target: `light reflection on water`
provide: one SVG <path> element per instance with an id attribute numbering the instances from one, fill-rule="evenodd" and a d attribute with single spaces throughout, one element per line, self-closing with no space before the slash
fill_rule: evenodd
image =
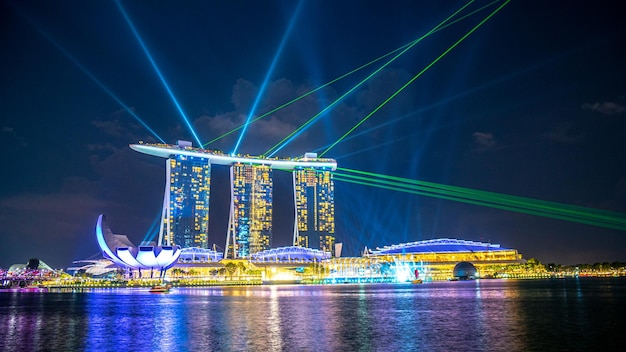
<path id="1" fill-rule="evenodd" d="M 0 293 L 0 342 L 5 350 L 124 351 L 373 351 L 519 351 L 622 349 L 617 346 L 625 327 L 626 279 L 581 279 L 576 280 L 512 281 L 492 280 L 430 283 L 421 285 L 258 286 L 252 287 L 177 288 L 168 294 L 152 294 L 139 289 L 99 290 L 83 293 Z"/>

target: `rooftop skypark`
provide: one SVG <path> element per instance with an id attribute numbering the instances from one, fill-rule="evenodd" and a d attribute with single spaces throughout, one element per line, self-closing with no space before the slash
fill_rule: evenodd
<path id="1" fill-rule="evenodd" d="M 286 158 L 255 156 L 244 154 L 227 154 L 218 150 L 212 150 L 193 147 L 190 142 L 183 141 L 179 141 L 177 145 L 161 144 L 146 144 L 142 143 L 129 145 L 131 149 L 142 153 L 165 158 L 169 158 L 173 155 L 182 155 L 209 159 L 211 164 L 226 165 L 231 165 L 235 163 L 244 163 L 262 165 L 268 165 L 275 169 L 280 169 L 289 170 L 302 167 L 307 168 L 311 167 L 325 169 L 336 170 L 337 164 L 334 159 L 326 158 L 318 158 L 316 153 L 306 153 L 304 156 L 295 158 Z"/>

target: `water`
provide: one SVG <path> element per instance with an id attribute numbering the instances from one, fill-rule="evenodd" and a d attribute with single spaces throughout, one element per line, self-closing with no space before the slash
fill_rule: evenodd
<path id="1" fill-rule="evenodd" d="M 0 293 L 0 349 L 8 351 L 315 351 L 569 351 L 624 350 L 621 339 L 626 336 L 626 278 L 582 279 L 519 281 L 491 280 L 429 283 L 421 285 L 392 285 L 275 286 L 174 289 L 170 294 L 152 294 L 140 289 L 101 290 L 79 293 Z"/>

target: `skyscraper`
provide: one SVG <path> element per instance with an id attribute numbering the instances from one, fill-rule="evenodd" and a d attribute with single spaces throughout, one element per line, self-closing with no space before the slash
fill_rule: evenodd
<path id="1" fill-rule="evenodd" d="M 226 243 L 224 258 L 248 258 L 253 254 L 269 249 L 272 243 L 272 213 L 273 169 L 294 170 L 293 179 L 295 210 L 293 244 L 321 249 L 327 252 L 333 252 L 335 237 L 333 172 L 338 165 L 334 159 L 318 158 L 316 153 L 307 153 L 301 158 L 269 158 L 244 155 L 230 155 L 219 151 L 193 147 L 190 141 L 178 141 L 176 145 L 139 143 L 130 145 L 131 149 L 146 154 L 166 158 L 166 187 L 164 197 L 161 227 L 158 245 L 178 245 L 182 247 L 208 247 L 208 231 L 210 180 L 210 164 L 229 166 L 231 199 Z"/>
<path id="2" fill-rule="evenodd" d="M 210 164 L 208 159 L 199 157 L 176 154 L 166 160 L 166 171 L 167 177 L 161 229 L 159 240 L 159 245 L 165 240 L 166 245 L 177 245 L 182 248 L 193 247 L 208 248 L 208 232 L 210 185 Z"/>
<path id="3" fill-rule="evenodd" d="M 227 244 L 227 250 L 230 257 L 246 258 L 253 254 L 270 248 L 272 237 L 272 168 L 268 165 L 235 163 L 231 167 L 231 204 Z"/>
<path id="4" fill-rule="evenodd" d="M 294 227 L 294 245 L 319 249 L 329 252 L 333 251 L 335 239 L 334 202 L 334 183 L 332 174 L 330 170 L 322 168 L 296 168 L 293 173 L 294 194 L 296 213 L 296 223 Z"/>

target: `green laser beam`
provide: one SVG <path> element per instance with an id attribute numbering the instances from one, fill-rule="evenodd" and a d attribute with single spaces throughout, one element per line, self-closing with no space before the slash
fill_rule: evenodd
<path id="1" fill-rule="evenodd" d="M 510 2 L 510 0 L 507 0 L 481 21 L 446 50 L 396 91 L 350 129 L 341 137 L 320 154 L 320 157 L 324 156 L 327 152 L 340 142 L 384 106 L 424 73 L 439 61 L 462 42 Z"/>
<path id="2" fill-rule="evenodd" d="M 388 57 L 414 43 L 420 39 L 416 39 L 408 43 L 362 65 L 353 70 L 346 73 L 320 86 L 273 109 L 255 118 L 248 122 L 248 125 L 253 123 L 276 112 L 316 92 L 353 74 L 371 65 Z M 431 33 L 432 34 L 438 32 L 463 20 L 472 16 L 477 13 L 482 11 L 487 8 L 492 6 L 496 3 L 500 2 L 502 0 L 496 0 L 479 8 L 453 21 L 442 26 Z M 245 123 L 209 141 L 202 146 L 203 148 L 243 128 L 246 124 Z"/>
<path id="3" fill-rule="evenodd" d="M 456 197 L 435 193 L 426 192 L 417 190 L 408 189 L 391 185 L 381 184 L 344 178 L 340 175 L 335 174 L 334 180 L 346 182 L 385 189 L 420 195 L 455 201 L 470 204 L 490 207 L 498 209 L 518 212 L 533 215 L 545 217 L 596 226 L 626 231 L 626 226 L 622 225 L 595 221 L 590 219 L 578 218 L 562 215 L 563 214 L 550 213 L 529 209 L 515 207 L 476 200 Z"/>
<path id="4" fill-rule="evenodd" d="M 626 215 L 621 213 L 578 206 L 516 196 L 500 194 L 493 192 L 483 191 L 460 187 L 444 185 L 435 183 L 409 179 L 386 175 L 372 173 L 356 170 L 338 168 L 339 171 L 349 172 L 364 175 L 375 178 L 380 178 L 418 186 L 428 187 L 434 189 L 443 189 L 455 192 L 463 196 L 497 200 L 515 205 L 521 205 L 532 206 L 543 209 L 560 209 L 561 212 L 570 214 L 573 216 L 592 216 L 597 219 L 607 221 L 614 222 L 626 225 Z"/>
<path id="5" fill-rule="evenodd" d="M 354 179 L 366 182 L 396 186 L 408 190 L 413 190 L 454 197 L 475 200 L 491 204 L 495 204 L 503 206 L 509 206 L 518 209 L 527 209 L 540 212 L 556 214 L 572 218 L 590 220 L 607 224 L 611 224 L 626 227 L 626 221 L 615 217 L 597 216 L 596 214 L 585 212 L 574 212 L 559 206 L 551 207 L 547 207 L 528 202 L 511 201 L 506 197 L 488 197 L 478 196 L 474 194 L 463 194 L 445 189 L 436 189 L 420 186 L 378 179 L 369 178 L 369 177 L 345 174 L 343 175 L 339 174 L 345 178 Z"/>
<path id="6" fill-rule="evenodd" d="M 413 42 L 380 67 L 373 72 L 350 89 L 334 101 L 289 134 L 275 145 L 268 149 L 263 155 L 272 155 L 269 153 L 273 153 L 278 149 L 284 147 L 288 142 L 288 140 L 297 133 L 311 124 L 319 117 L 336 105 L 355 90 L 394 61 L 416 45 L 422 40 L 433 33 L 436 29 L 440 27 L 472 3 L 474 1 L 471 0 L 462 7 L 447 18 L 438 24 L 432 29 L 418 39 Z"/>

